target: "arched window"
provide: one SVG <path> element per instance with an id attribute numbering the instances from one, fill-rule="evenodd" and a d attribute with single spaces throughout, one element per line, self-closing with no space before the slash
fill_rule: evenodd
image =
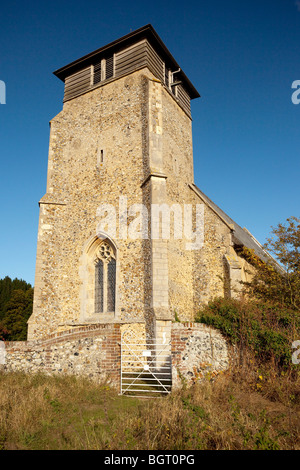
<path id="1" fill-rule="evenodd" d="M 116 243 L 104 234 L 92 237 L 85 243 L 80 261 L 79 274 L 82 281 L 80 292 L 80 309 L 79 322 L 90 323 L 104 323 L 118 320 L 120 307 L 119 303 L 118 284 L 119 267 L 118 250 Z"/>
<path id="2" fill-rule="evenodd" d="M 95 268 L 95 314 L 100 314 L 113 313 L 115 310 L 116 284 L 116 262 L 114 249 L 107 241 L 103 241 L 98 248 L 95 254 L 94 262 Z"/>

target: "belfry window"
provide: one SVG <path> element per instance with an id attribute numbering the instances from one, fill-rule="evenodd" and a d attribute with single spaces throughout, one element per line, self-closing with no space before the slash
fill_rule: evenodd
<path id="1" fill-rule="evenodd" d="M 97 84 L 97 83 L 101 82 L 101 62 L 100 62 L 94 65 L 94 67 L 93 74 L 94 72 L 93 79 L 93 84 Z"/>
<path id="2" fill-rule="evenodd" d="M 106 59 L 106 74 L 105 78 L 108 79 L 113 77 L 114 75 L 114 58 L 113 56 L 114 55 L 110 56 Z"/>
<path id="3" fill-rule="evenodd" d="M 116 261 L 114 251 L 111 245 L 104 240 L 98 248 L 94 261 L 95 267 L 95 314 L 104 313 L 110 313 L 115 311 L 116 280 Z"/>
<path id="4" fill-rule="evenodd" d="M 98 61 L 100 62 L 95 63 L 92 70 L 92 76 L 93 74 L 92 81 L 93 85 L 95 85 L 103 81 L 114 77 L 114 56 L 112 55 L 105 58 Z"/>

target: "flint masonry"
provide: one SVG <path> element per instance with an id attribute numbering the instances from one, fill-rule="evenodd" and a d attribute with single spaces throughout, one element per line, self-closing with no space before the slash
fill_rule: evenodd
<path id="1" fill-rule="evenodd" d="M 246 261 L 238 255 L 242 246 L 254 249 L 259 256 L 263 256 L 263 250 L 250 233 L 240 227 L 194 185 L 191 101 L 199 98 L 199 94 L 151 25 L 147 25 L 55 71 L 54 75 L 64 83 L 63 110 L 51 120 L 47 185 L 46 193 L 40 201 L 34 304 L 33 313 L 28 322 L 28 340 L 40 340 L 49 335 L 90 325 L 111 324 L 131 325 L 140 335 L 161 336 L 164 332 L 169 336 L 172 321 L 176 315 L 183 321 L 192 321 L 200 305 L 215 296 L 238 296 L 239 281 L 247 278 Z M 149 216 L 146 223 L 151 227 L 151 208 L 153 204 L 179 207 L 192 206 L 193 230 L 201 230 L 203 243 L 193 249 L 187 249 L 187 237 L 174 237 L 174 226 L 170 231 L 170 238 L 143 236 L 129 237 L 126 230 L 133 221 L 139 209 L 145 208 Z M 99 231 L 100 215 L 99 208 L 106 204 L 116 208 L 118 226 L 115 235 Z M 125 201 L 126 225 L 121 224 L 120 201 Z M 197 224 L 196 208 L 200 209 L 202 224 Z"/>

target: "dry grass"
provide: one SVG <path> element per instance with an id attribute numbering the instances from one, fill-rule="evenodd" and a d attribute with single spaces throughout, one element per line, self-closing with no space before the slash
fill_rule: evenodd
<path id="1" fill-rule="evenodd" d="M 97 385 L 81 378 L 69 377 L 47 377 L 42 375 L 0 374 L 0 445 L 2 449 L 65 449 L 159 450 L 236 449 L 300 449 L 299 431 L 300 427 L 300 410 L 299 379 L 292 378 L 287 374 L 277 377 L 271 368 L 258 370 L 250 361 L 232 374 L 219 376 L 214 382 L 207 381 L 171 394 L 167 397 L 147 400 L 121 396 L 106 384 Z"/>

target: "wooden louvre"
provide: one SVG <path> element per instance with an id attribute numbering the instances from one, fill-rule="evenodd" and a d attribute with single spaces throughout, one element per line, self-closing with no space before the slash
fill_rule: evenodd
<path id="1" fill-rule="evenodd" d="M 108 79 L 112 78 L 114 75 L 114 59 L 113 55 L 106 59 L 106 74 L 105 78 Z"/>
<path id="2" fill-rule="evenodd" d="M 182 107 L 186 112 L 189 116 L 191 113 L 190 98 L 188 94 L 184 88 L 181 84 L 176 87 L 177 89 L 177 97 L 178 101 Z"/>
<path id="3" fill-rule="evenodd" d="M 172 94 L 178 103 L 186 113 L 190 116 L 190 100 L 200 96 L 173 58 L 154 30 L 151 25 L 147 26 L 127 35 L 120 39 L 54 72 L 55 75 L 62 79 L 65 83 L 65 88 L 64 101 L 70 100 L 103 84 L 108 80 L 116 79 L 123 76 L 146 67 L 161 81 Z M 176 86 L 172 85 L 171 79 L 172 75 L 176 70 Z"/>
<path id="4" fill-rule="evenodd" d="M 64 101 L 69 100 L 85 92 L 90 88 L 91 84 L 91 67 L 88 67 L 66 78 L 65 83 L 65 88 Z"/>
<path id="5" fill-rule="evenodd" d="M 101 62 L 100 62 L 95 65 L 94 64 L 93 77 L 93 83 L 94 85 L 98 83 L 100 83 L 101 79 Z"/>
<path id="6" fill-rule="evenodd" d="M 147 65 L 146 45 L 146 41 L 144 40 L 128 48 L 122 50 L 117 53 L 116 52 L 115 61 L 116 77 L 124 75 L 133 71 L 137 69 Z"/>

